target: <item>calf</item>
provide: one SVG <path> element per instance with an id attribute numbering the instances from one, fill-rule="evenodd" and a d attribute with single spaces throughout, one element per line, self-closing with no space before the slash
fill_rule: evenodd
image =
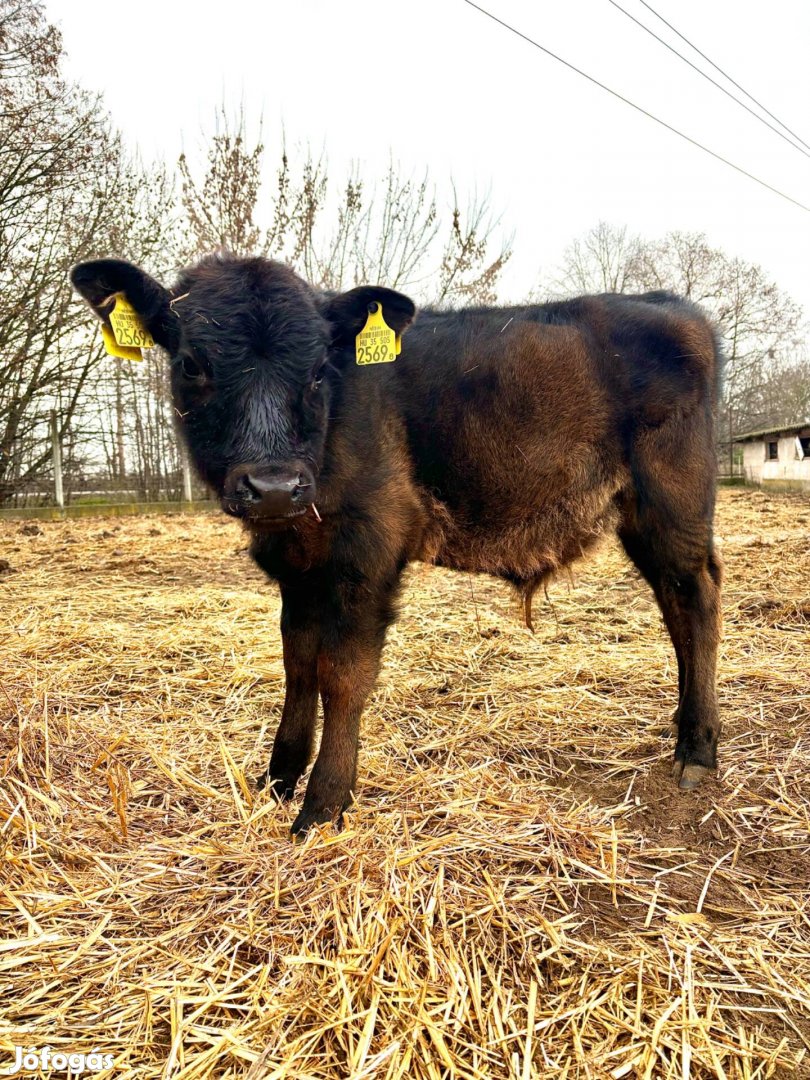
<path id="1" fill-rule="evenodd" d="M 290 798 L 313 753 L 319 693 L 324 714 L 321 744 L 293 832 L 340 818 L 355 789 L 360 715 L 377 677 L 386 631 L 394 618 L 403 569 L 416 558 L 459 570 L 488 572 L 512 584 L 523 598 L 529 624 L 532 595 L 543 582 L 612 530 L 653 589 L 676 652 L 679 680 L 674 774 L 681 788 L 694 788 L 715 764 L 718 733 L 715 675 L 719 628 L 720 565 L 712 541 L 715 476 L 714 421 L 720 353 L 712 328 L 696 307 L 667 293 L 592 296 L 535 306 L 420 312 L 406 296 L 382 287 L 361 287 L 336 296 L 316 291 L 285 265 L 259 258 L 216 256 L 189 268 L 168 291 L 136 266 L 113 259 L 77 265 L 72 283 L 104 321 L 121 292 L 171 360 L 171 387 L 180 429 L 200 475 L 249 532 L 254 561 L 280 585 L 286 696 L 269 766 L 263 779 L 279 798 Z M 380 307 L 387 326 L 406 340 L 394 363 L 356 364 L 355 338 Z"/>

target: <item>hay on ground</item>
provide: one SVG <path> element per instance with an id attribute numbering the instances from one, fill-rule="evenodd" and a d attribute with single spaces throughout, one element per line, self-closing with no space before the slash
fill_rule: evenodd
<path id="1" fill-rule="evenodd" d="M 0 580 L 0 1069 L 13 1061 L 13 1046 L 114 1053 L 116 1077 L 381 1078 L 758 1078 L 810 1075 L 810 501 L 735 489 L 721 493 L 718 527 L 726 569 L 719 691 L 724 725 L 720 773 L 697 793 L 679 792 L 668 777 L 673 743 L 664 733 L 675 705 L 676 666 L 651 594 L 613 546 L 602 551 L 535 606 L 536 634 L 528 633 L 508 592 L 492 581 L 415 566 L 363 729 L 359 802 L 342 834 L 326 830 L 295 846 L 287 836 L 295 808 L 278 806 L 251 781 L 265 767 L 279 713 L 283 686 L 276 591 L 250 564 L 239 527 L 215 516 L 42 523 L 37 531 L 0 523 L 0 553 L 10 566 Z"/>

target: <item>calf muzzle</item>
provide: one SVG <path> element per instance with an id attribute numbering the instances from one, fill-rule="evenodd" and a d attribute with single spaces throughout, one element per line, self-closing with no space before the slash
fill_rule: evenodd
<path id="1" fill-rule="evenodd" d="M 315 484 L 311 470 L 301 461 L 280 466 L 249 464 L 235 467 L 227 474 L 221 500 L 223 510 L 230 515 L 257 523 L 280 523 L 303 514 L 314 502 Z"/>

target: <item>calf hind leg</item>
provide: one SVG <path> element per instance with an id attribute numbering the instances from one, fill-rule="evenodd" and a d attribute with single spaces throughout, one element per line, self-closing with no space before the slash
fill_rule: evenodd
<path id="1" fill-rule="evenodd" d="M 677 740 L 673 773 L 682 789 L 696 788 L 709 770 L 715 768 L 719 725 L 716 691 L 716 663 L 720 624 L 720 565 L 712 545 L 710 527 L 704 522 L 676 521 L 668 515 L 660 521 L 648 509 L 640 520 L 636 512 L 626 517 L 618 533 L 627 553 L 653 588 L 677 656 L 679 676 L 679 701 L 675 717 Z"/>

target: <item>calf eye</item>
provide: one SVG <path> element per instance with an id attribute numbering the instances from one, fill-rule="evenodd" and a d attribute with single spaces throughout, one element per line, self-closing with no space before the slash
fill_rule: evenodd
<path id="1" fill-rule="evenodd" d="M 313 375 L 309 388 L 312 391 L 316 391 L 322 384 L 324 376 L 324 369 L 323 367 Z"/>
<path id="2" fill-rule="evenodd" d="M 183 375 L 187 380 L 194 381 L 198 380 L 204 373 L 202 368 L 192 356 L 184 355 L 181 360 L 181 371 Z"/>

